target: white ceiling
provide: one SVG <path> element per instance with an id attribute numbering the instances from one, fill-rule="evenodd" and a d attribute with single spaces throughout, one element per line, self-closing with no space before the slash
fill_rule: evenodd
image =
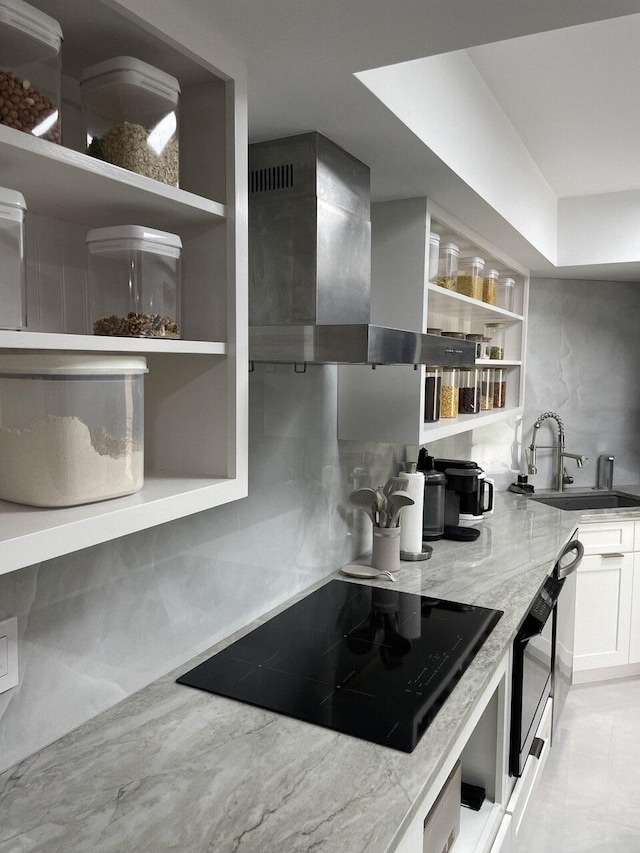
<path id="1" fill-rule="evenodd" d="M 254 141 L 318 129 L 372 167 L 373 198 L 396 198 L 429 194 L 442 176 L 433 174 L 433 161 L 423 144 L 353 76 L 354 72 L 526 35 L 640 12 L 640 0 L 583 0 L 563 3 L 556 0 L 427 0 L 405 0 L 398 4 L 383 0 L 184 0 L 184 4 L 223 37 L 248 64 L 250 139 Z"/>
<path id="2" fill-rule="evenodd" d="M 516 39 L 470 49 L 468 53 L 549 183 L 559 197 L 596 194 L 640 188 L 640 14 Z"/>

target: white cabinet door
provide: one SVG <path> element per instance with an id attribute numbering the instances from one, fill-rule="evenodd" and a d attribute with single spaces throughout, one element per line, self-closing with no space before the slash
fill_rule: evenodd
<path id="1" fill-rule="evenodd" d="M 629 664 L 635 664 L 640 663 L 640 554 L 634 554 L 633 583 L 633 587 L 631 609 L 630 632 L 629 655 Z"/>
<path id="2" fill-rule="evenodd" d="M 500 826 L 498 833 L 490 850 L 490 853 L 511 853 L 512 847 L 512 818 L 509 814 L 505 814 Z"/>
<path id="3" fill-rule="evenodd" d="M 578 570 L 577 585 L 574 672 L 627 664 L 629 660 L 629 651 L 634 554 L 630 553 L 605 553 L 586 556 Z"/>
<path id="4" fill-rule="evenodd" d="M 578 536 L 584 545 L 585 555 L 598 555 L 623 552 L 624 553 L 634 551 L 634 533 L 635 523 L 631 521 L 612 521 L 610 522 L 586 523 L 580 524 Z"/>

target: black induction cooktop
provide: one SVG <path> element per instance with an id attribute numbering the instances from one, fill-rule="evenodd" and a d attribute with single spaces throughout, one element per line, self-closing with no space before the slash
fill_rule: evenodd
<path id="1" fill-rule="evenodd" d="M 326 584 L 179 678 L 180 683 L 251 704 L 410 753 L 502 615 L 501 611 L 336 580 Z"/>

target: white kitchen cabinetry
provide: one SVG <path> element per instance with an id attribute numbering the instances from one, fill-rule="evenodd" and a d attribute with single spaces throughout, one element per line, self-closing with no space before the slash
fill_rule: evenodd
<path id="1" fill-rule="evenodd" d="M 339 396 L 338 429 L 340 438 L 420 445 L 506 419 L 523 412 L 529 274 L 527 270 L 429 200 L 422 198 L 372 204 L 372 270 L 371 315 L 373 323 L 422 332 L 433 326 L 448 331 L 483 333 L 485 323 L 497 322 L 505 324 L 505 360 L 477 361 L 478 365 L 505 368 L 507 385 L 506 407 L 425 424 L 425 367 L 385 366 L 344 365 L 339 367 Z M 516 281 L 514 313 L 445 289 L 429 281 L 429 235 L 432 230 L 441 235 L 441 242 L 455 242 L 460 248 L 460 256 L 472 254 L 485 258 L 487 267 L 510 273 Z"/>
<path id="2" fill-rule="evenodd" d="M 0 331 L 0 350 L 74 351 L 141 354 L 147 358 L 149 373 L 145 381 L 145 432 L 146 480 L 142 492 L 127 497 L 69 509 L 41 510 L 0 502 L 0 574 L 244 497 L 247 492 L 247 143 L 245 66 L 203 38 L 197 26 L 185 21 L 180 6 L 143 0 L 30 0 L 36 6 L 60 21 L 65 37 L 63 52 L 63 147 L 0 125 L 1 185 L 23 192 L 29 212 L 27 235 L 28 331 Z M 84 66 L 118 55 L 133 55 L 177 77 L 182 87 L 180 126 L 180 188 L 175 188 L 91 158 L 83 152 L 77 81 Z M 84 239 L 90 227 L 137 224 L 178 233 L 183 241 L 182 341 L 87 336 L 84 310 L 86 271 Z"/>
<path id="3" fill-rule="evenodd" d="M 585 556 L 577 572 L 574 683 L 619 677 L 640 672 L 640 559 L 640 522 L 629 521 L 582 523 L 579 529 L 579 537 L 585 546 Z"/>

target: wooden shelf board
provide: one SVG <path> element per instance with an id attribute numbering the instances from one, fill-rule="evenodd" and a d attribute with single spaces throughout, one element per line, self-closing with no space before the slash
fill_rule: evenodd
<path id="1" fill-rule="evenodd" d="M 29 565 L 60 556 L 116 538 L 202 511 L 245 496 L 235 479 L 216 479 L 161 471 L 145 473 L 145 487 L 139 492 L 129 496 L 80 506 L 58 509 L 39 509 L 0 500 L 0 574 L 5 574 Z"/>
<path id="2" fill-rule="evenodd" d="M 449 313 L 460 319 L 469 320 L 480 323 L 501 322 L 510 323 L 523 322 L 522 316 L 471 298 L 453 291 L 446 290 L 438 285 L 429 282 L 427 286 L 428 292 L 428 303 L 427 308 L 428 316 L 443 313 Z"/>
<path id="3" fill-rule="evenodd" d="M 31 349 L 94 352 L 153 353 L 157 352 L 161 353 L 219 355 L 226 355 L 227 347 L 226 342 L 217 342 L 182 340 L 171 340 L 155 338 L 135 338 L 47 333 L 12 331 L 0 331 L 0 348 L 13 349 Z"/>
<path id="4" fill-rule="evenodd" d="M 454 846 L 456 853 L 484 853 L 496 833 L 504 811 L 500 804 L 486 800 L 478 812 L 461 806 L 460 825 L 460 832 Z"/>
<path id="5" fill-rule="evenodd" d="M 420 445 L 439 439 L 462 433 L 498 422 L 523 413 L 523 407 L 506 407 L 502 409 L 486 411 L 475 415 L 461 415 L 454 419 L 442 419 L 432 424 L 426 423 L 422 425 Z"/>
<path id="6" fill-rule="evenodd" d="M 501 368 L 502 367 L 512 367 L 521 366 L 522 362 L 519 360 L 508 360 L 486 359 L 476 359 L 475 364 L 477 366 Z"/>
<path id="7" fill-rule="evenodd" d="M 226 219 L 226 210 L 224 205 L 98 160 L 89 156 L 0 124 L 0 161 L 2 165 L 2 185 L 22 192 L 26 199 L 27 210 L 92 227 L 127 224 L 139 224 L 174 231 L 184 227 L 213 225 Z"/>

